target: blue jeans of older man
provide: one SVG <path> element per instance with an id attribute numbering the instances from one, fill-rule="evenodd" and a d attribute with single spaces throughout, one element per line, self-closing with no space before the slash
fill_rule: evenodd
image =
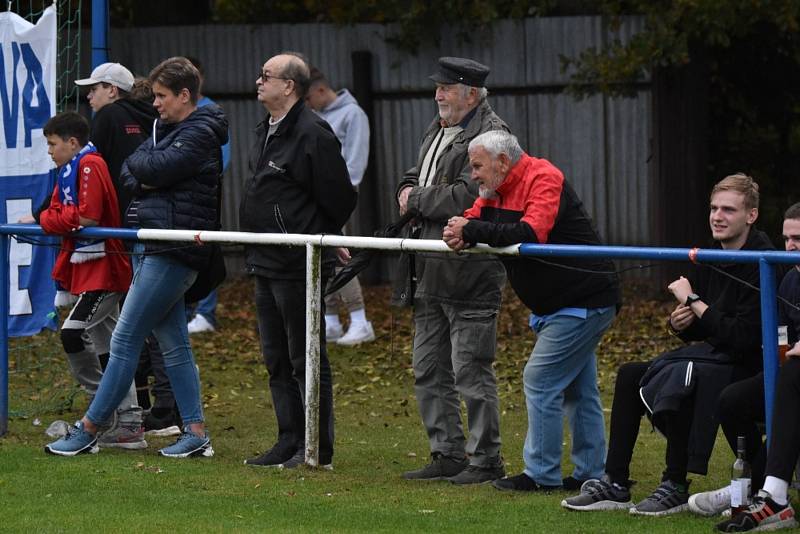
<path id="1" fill-rule="evenodd" d="M 603 413 L 597 383 L 596 346 L 616 315 L 614 307 L 591 309 L 565 309 L 548 316 L 531 316 L 531 326 L 537 334 L 537 341 L 524 370 L 523 380 L 528 416 L 528 429 L 523 451 L 525 474 L 541 485 L 560 486 L 562 482 L 561 462 L 563 431 L 563 416 L 566 411 L 572 439 L 571 459 L 574 466 L 573 476 L 577 479 L 599 478 L 604 474 L 605 451 L 605 430 Z"/>

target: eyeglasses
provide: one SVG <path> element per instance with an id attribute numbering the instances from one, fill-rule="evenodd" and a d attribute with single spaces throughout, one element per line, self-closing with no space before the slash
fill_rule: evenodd
<path id="1" fill-rule="evenodd" d="M 265 84 L 266 83 L 271 79 L 276 79 L 288 81 L 293 79 L 285 77 L 271 75 L 266 72 L 267 71 L 259 71 L 258 76 L 258 78 L 262 80 Z"/>

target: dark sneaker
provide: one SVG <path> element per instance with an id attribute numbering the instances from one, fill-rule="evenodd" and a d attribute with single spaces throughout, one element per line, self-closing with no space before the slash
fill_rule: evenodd
<path id="1" fill-rule="evenodd" d="M 301 466 L 306 465 L 305 460 L 305 449 L 299 449 L 291 458 L 284 462 L 278 465 L 279 468 L 284 469 L 293 469 Z M 319 464 L 318 467 L 325 470 L 333 470 L 333 467 L 331 463 L 327 463 L 325 464 Z"/>
<path id="2" fill-rule="evenodd" d="M 182 423 L 180 417 L 175 409 L 165 409 L 154 408 L 144 419 L 144 431 L 147 436 L 161 437 L 176 436 L 180 435 Z"/>
<path id="3" fill-rule="evenodd" d="M 493 481 L 492 484 L 496 489 L 503 491 L 522 491 L 526 492 L 545 491 L 549 491 L 561 489 L 561 486 L 551 486 L 541 485 L 532 479 L 524 473 L 511 477 L 504 478 Z"/>
<path id="4" fill-rule="evenodd" d="M 85 430 L 82 421 L 78 421 L 73 426 L 69 427 L 67 435 L 45 446 L 45 451 L 51 454 L 70 457 L 85 453 L 94 454 L 98 452 L 97 440 L 96 436 Z"/>
<path id="5" fill-rule="evenodd" d="M 753 499 L 753 504 L 730 519 L 716 525 L 716 530 L 724 532 L 735 532 L 775 530 L 794 527 L 798 524 L 796 520 L 794 511 L 790 503 L 782 506 L 776 503 L 768 492 L 761 489 Z"/>
<path id="6" fill-rule="evenodd" d="M 123 425 L 119 425 L 106 431 L 99 435 L 98 440 L 98 445 L 102 448 L 119 448 L 131 450 L 138 450 L 147 448 L 148 444 L 144 438 L 144 430 L 141 425 L 137 427 L 133 428 Z"/>
<path id="7" fill-rule="evenodd" d="M 278 467 L 285 462 L 294 456 L 294 452 L 291 450 L 279 449 L 276 445 L 261 455 L 253 458 L 245 459 L 243 464 L 248 465 L 264 467 Z"/>
<path id="8" fill-rule="evenodd" d="M 681 512 L 688 509 L 688 482 L 685 486 L 677 484 L 672 481 L 668 480 L 663 482 L 651 495 L 630 509 L 630 513 L 636 515 L 660 516 L 667 515 Z"/>
<path id="9" fill-rule="evenodd" d="M 456 475 L 445 479 L 456 485 L 479 484 L 485 483 L 505 477 L 504 465 L 490 466 L 481 466 L 469 465 Z"/>
<path id="10" fill-rule="evenodd" d="M 403 478 L 410 480 L 441 480 L 456 476 L 468 466 L 468 459 L 459 459 L 445 456 L 440 453 L 436 452 L 431 454 L 432 459 L 430 463 L 422 468 L 404 473 Z"/>
<path id="11" fill-rule="evenodd" d="M 561 506 L 573 510 L 586 511 L 630 509 L 633 505 L 630 499 L 630 489 L 615 483 L 611 483 L 606 475 L 602 479 L 592 479 L 584 482 L 581 486 L 579 495 L 562 500 Z"/>
<path id="12" fill-rule="evenodd" d="M 207 431 L 204 436 L 199 436 L 191 431 L 187 425 L 174 444 L 159 450 L 159 452 L 162 456 L 174 458 L 186 458 L 195 456 L 212 457 L 214 453 Z"/>
<path id="13" fill-rule="evenodd" d="M 585 480 L 577 479 L 571 475 L 562 479 L 562 489 L 566 491 L 579 491 L 584 483 L 588 480 L 597 480 L 595 479 L 589 479 Z"/>

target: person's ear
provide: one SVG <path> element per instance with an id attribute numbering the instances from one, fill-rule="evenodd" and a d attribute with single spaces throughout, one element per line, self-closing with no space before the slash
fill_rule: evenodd
<path id="1" fill-rule="evenodd" d="M 507 154 L 502 153 L 497 156 L 498 166 L 498 170 L 504 175 L 508 173 L 512 166 L 510 158 Z"/>
<path id="2" fill-rule="evenodd" d="M 747 218 L 747 224 L 751 225 L 754 224 L 758 217 L 759 213 L 758 208 L 753 208 L 749 210 Z"/>

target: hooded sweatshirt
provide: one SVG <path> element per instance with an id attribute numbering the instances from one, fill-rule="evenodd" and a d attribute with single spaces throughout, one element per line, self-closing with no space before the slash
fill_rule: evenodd
<path id="1" fill-rule="evenodd" d="M 145 141 L 150 138 L 153 122 L 157 117 L 157 112 L 151 103 L 125 98 L 116 101 L 103 107 L 96 113 L 91 126 L 90 140 L 95 145 L 107 164 L 110 176 L 117 193 L 120 215 L 122 219 L 131 200 L 131 195 L 121 187 L 120 178 L 122 163 L 130 155 Z"/>
<path id="2" fill-rule="evenodd" d="M 343 89 L 337 92 L 337 98 L 328 106 L 318 113 L 330 125 L 342 146 L 342 154 L 345 159 L 351 182 L 353 186 L 358 186 L 361 182 L 368 163 L 369 149 L 369 138 L 370 134 L 367 116 L 347 89 Z"/>

